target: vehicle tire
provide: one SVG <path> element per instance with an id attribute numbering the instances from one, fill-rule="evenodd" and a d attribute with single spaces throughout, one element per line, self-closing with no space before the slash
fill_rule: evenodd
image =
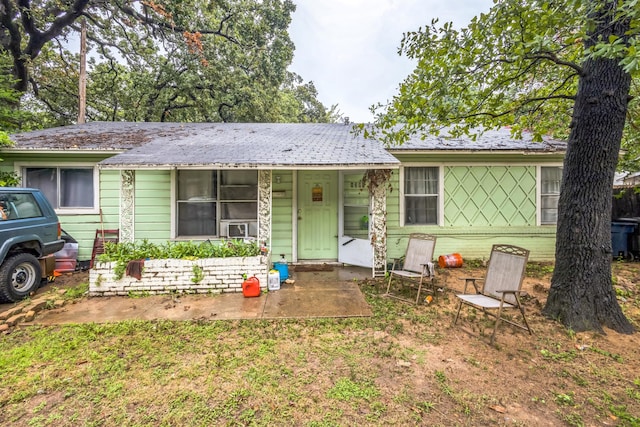
<path id="1" fill-rule="evenodd" d="M 6 258 L 0 269 L 0 302 L 14 302 L 22 300 L 38 289 L 41 283 L 41 268 L 38 259 L 33 255 L 26 253 L 22 253 Z"/>

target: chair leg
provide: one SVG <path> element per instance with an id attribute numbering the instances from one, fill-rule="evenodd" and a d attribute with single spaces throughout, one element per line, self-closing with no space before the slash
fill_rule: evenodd
<path id="1" fill-rule="evenodd" d="M 519 298 L 518 294 L 514 294 L 515 299 L 519 310 L 520 310 L 526 328 L 530 335 L 534 335 L 529 325 L 525 315 L 524 308 L 520 302 L 520 298 Z"/>
<path id="2" fill-rule="evenodd" d="M 460 300 L 458 308 L 455 319 L 453 324 L 456 325 L 457 323 L 458 318 L 460 313 L 463 302 L 464 301 Z"/>
<path id="3" fill-rule="evenodd" d="M 421 291 L 422 285 L 422 277 L 421 279 L 418 287 L 417 294 L 415 304 L 418 305 Z"/>
<path id="4" fill-rule="evenodd" d="M 503 301 L 501 300 L 496 319 L 494 326 L 493 332 L 490 339 L 490 344 L 493 345 L 495 338 L 496 332 L 498 328 L 500 322 L 502 318 L 501 319 L 501 314 L 503 307 Z"/>
<path id="5" fill-rule="evenodd" d="M 387 296 L 389 293 L 389 292 L 393 275 L 394 274 L 390 273 L 389 276 L 386 292 Z"/>

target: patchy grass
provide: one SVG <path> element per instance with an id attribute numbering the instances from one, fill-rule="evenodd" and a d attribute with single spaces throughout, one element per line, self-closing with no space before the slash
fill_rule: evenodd
<path id="1" fill-rule="evenodd" d="M 23 426 L 129 426 L 278 425 L 323 426 L 354 425 L 496 425 L 500 426 L 559 425 L 578 426 L 593 425 L 640 426 L 640 340 L 638 335 L 575 333 L 541 317 L 540 308 L 545 299 L 551 268 L 535 268 L 527 279 L 527 314 L 535 336 L 503 324 L 497 334 L 497 346 L 487 345 L 493 323 L 482 312 L 465 310 L 457 326 L 451 326 L 457 307 L 453 290 L 461 284 L 458 277 L 483 275 L 480 267 L 440 272 L 441 282 L 448 290 L 438 293 L 431 304 L 415 306 L 380 296 L 386 285 L 376 280 L 359 284 L 375 314 L 370 318 L 339 319 L 154 322 L 126 321 L 117 323 L 18 328 L 0 338 L 0 425 Z M 638 269 L 615 264 L 620 303 L 632 321 L 639 322 Z"/>

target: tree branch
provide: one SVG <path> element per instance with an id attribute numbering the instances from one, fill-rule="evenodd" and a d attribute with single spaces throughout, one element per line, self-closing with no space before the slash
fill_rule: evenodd
<path id="1" fill-rule="evenodd" d="M 157 20 L 151 18 L 151 17 L 140 14 L 134 9 L 128 6 L 123 5 L 119 7 L 122 12 L 130 16 L 138 21 L 148 25 L 155 26 L 177 33 L 191 32 L 192 30 L 185 28 L 187 27 L 178 26 Z M 231 42 L 236 44 L 241 45 L 240 41 L 230 35 L 223 32 L 222 29 L 225 22 L 233 17 L 233 14 L 229 14 L 222 19 L 218 30 L 202 29 L 197 30 L 202 34 L 207 34 L 219 36 L 226 39 Z"/>
<path id="2" fill-rule="evenodd" d="M 17 80 L 13 88 L 20 92 L 26 91 L 28 83 L 28 69 L 25 61 L 22 57 L 22 35 L 17 25 L 13 22 L 12 17 L 18 13 L 13 8 L 13 3 L 9 0 L 2 0 L 1 6 L 3 10 L 0 14 L 0 24 L 7 30 L 9 35 L 7 43 L 3 42 L 3 48 L 10 52 L 13 60 L 13 64 L 14 76 Z"/>
<path id="3" fill-rule="evenodd" d="M 580 77 L 584 77 L 584 69 L 577 64 L 573 62 L 563 60 L 557 57 L 554 53 L 550 52 L 540 52 L 529 55 L 525 55 L 524 59 L 529 59 L 533 60 L 540 59 L 548 60 L 558 65 L 566 66 L 575 70 Z"/>
<path id="4" fill-rule="evenodd" d="M 502 117 L 506 115 L 512 114 L 520 109 L 524 106 L 532 103 L 551 100 L 556 99 L 575 101 L 575 96 L 565 95 L 556 95 L 554 96 L 549 96 L 529 98 L 524 100 L 515 108 L 509 109 L 501 112 L 495 113 L 485 111 L 451 117 L 450 120 L 456 119 L 457 120 L 463 119 L 468 119 L 476 117 L 486 117 L 497 118 Z"/>
<path id="5" fill-rule="evenodd" d="M 32 18 L 30 0 L 17 0 L 21 10 L 21 15 L 23 24 L 25 28 L 25 32 L 29 35 L 29 41 L 25 49 L 25 53 L 31 60 L 37 57 L 45 43 L 58 36 L 81 15 L 88 4 L 90 0 L 75 0 L 69 7 L 66 12 L 55 19 L 46 31 L 42 32 L 36 28 Z"/>

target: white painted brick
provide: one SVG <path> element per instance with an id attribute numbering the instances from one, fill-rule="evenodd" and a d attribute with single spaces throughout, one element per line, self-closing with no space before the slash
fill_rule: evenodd
<path id="1" fill-rule="evenodd" d="M 251 258 L 215 258 L 203 260 L 146 260 L 141 280 L 126 276 L 116 281 L 114 271 L 115 263 L 97 263 L 90 272 L 89 277 L 90 285 L 89 294 L 93 296 L 104 295 L 126 295 L 130 292 L 151 292 L 155 293 L 182 292 L 212 293 L 231 292 L 242 292 L 242 274 L 259 277 L 262 289 L 266 287 L 268 268 L 268 257 L 253 257 Z M 198 283 L 192 282 L 194 265 L 202 266 L 204 278 Z"/>

